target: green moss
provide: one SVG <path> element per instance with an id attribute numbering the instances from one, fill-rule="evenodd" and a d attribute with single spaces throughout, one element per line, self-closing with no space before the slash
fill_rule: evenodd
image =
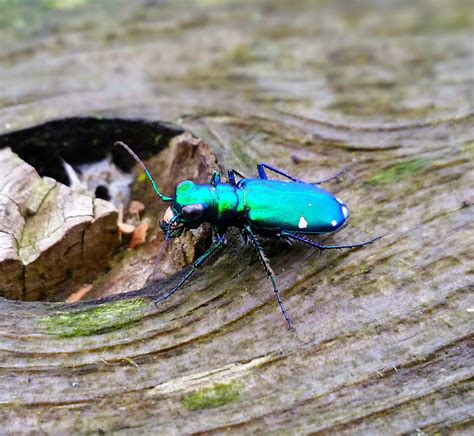
<path id="1" fill-rule="evenodd" d="M 147 179 L 147 177 L 145 173 L 140 173 L 137 178 L 136 180 L 140 183 L 142 183 L 146 181 Z"/>
<path id="2" fill-rule="evenodd" d="M 224 68 L 230 65 L 238 66 L 242 66 L 251 64 L 262 60 L 254 51 L 251 46 L 245 45 L 241 45 L 233 50 L 220 62 L 220 66 Z"/>
<path id="3" fill-rule="evenodd" d="M 64 10 L 73 9 L 86 6 L 88 2 L 88 0 L 43 0 L 43 4 L 50 9 L 57 9 Z"/>
<path id="4" fill-rule="evenodd" d="M 472 154 L 474 151 L 474 141 L 464 144 L 461 148 L 461 151 L 467 153 Z"/>
<path id="5" fill-rule="evenodd" d="M 219 383 L 212 386 L 195 391 L 182 399 L 182 403 L 186 409 L 193 411 L 196 410 L 206 409 L 219 407 L 223 405 L 237 401 L 240 397 L 241 385 L 233 382 L 234 383 Z"/>
<path id="6" fill-rule="evenodd" d="M 26 38 L 33 37 L 62 29 L 74 28 L 79 22 L 83 29 L 92 23 L 88 18 L 97 11 L 99 15 L 104 15 L 110 10 L 116 10 L 128 3 L 124 0 L 101 0 L 100 2 L 89 0 L 0 0 L 0 31 L 2 38 L 2 43 L 8 39 Z M 82 18 L 76 14 L 81 10 Z"/>
<path id="7" fill-rule="evenodd" d="M 418 159 L 395 165 L 374 176 L 366 182 L 369 184 L 374 185 L 385 184 L 390 183 L 394 183 L 400 181 L 429 166 L 431 161 L 428 159 Z"/>
<path id="8" fill-rule="evenodd" d="M 119 329 L 140 320 L 143 316 L 141 309 L 146 305 L 146 301 L 142 299 L 136 299 L 132 300 L 125 300 L 112 303 L 107 303 L 85 309 L 74 311 L 60 312 L 50 316 L 41 319 L 41 323 L 48 334 L 64 337 L 89 336 Z"/>
<path id="9" fill-rule="evenodd" d="M 205 7 L 214 7 L 219 6 L 236 3 L 236 1 L 234 0 L 195 0 L 195 2 L 198 6 Z"/>
<path id="10" fill-rule="evenodd" d="M 430 106 L 426 106 L 414 108 L 398 108 L 394 105 L 391 93 L 383 93 L 384 88 L 389 88 L 394 85 L 388 82 L 382 82 L 372 85 L 373 89 L 381 89 L 376 98 L 367 100 L 358 98 L 352 95 L 351 99 L 339 99 L 328 105 L 328 109 L 334 111 L 353 116 L 369 116 L 379 114 L 383 114 L 392 117 L 398 117 L 411 119 L 427 117 L 434 109 Z"/>

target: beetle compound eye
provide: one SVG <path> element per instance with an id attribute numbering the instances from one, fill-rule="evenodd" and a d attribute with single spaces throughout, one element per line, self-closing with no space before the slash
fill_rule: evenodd
<path id="1" fill-rule="evenodd" d="M 184 206 L 181 210 L 181 215 L 184 219 L 192 221 L 199 219 L 204 213 L 206 207 L 202 204 L 192 204 L 190 205 Z"/>

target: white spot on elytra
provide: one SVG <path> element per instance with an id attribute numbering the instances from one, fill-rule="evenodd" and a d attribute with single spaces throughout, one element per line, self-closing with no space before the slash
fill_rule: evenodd
<path id="1" fill-rule="evenodd" d="M 301 229 L 307 228 L 308 223 L 307 222 L 303 216 L 301 216 L 298 223 L 298 227 Z"/>
<path id="2" fill-rule="evenodd" d="M 336 220 L 332 220 L 334 221 L 331 221 L 332 226 L 335 227 L 337 225 L 337 221 Z"/>
<path id="3" fill-rule="evenodd" d="M 307 205 L 310 207 L 313 205 L 310 203 Z"/>
<path id="4" fill-rule="evenodd" d="M 346 206 L 342 206 L 342 212 L 344 216 L 344 218 L 347 218 L 348 214 L 348 210 Z"/>

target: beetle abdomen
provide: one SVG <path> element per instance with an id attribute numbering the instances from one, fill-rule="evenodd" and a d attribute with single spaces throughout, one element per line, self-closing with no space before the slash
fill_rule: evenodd
<path id="1" fill-rule="evenodd" d="M 342 226 L 348 218 L 348 209 L 344 204 L 330 193 L 318 187 L 304 183 L 286 182 L 274 180 L 256 179 L 244 179 L 239 182 L 239 187 L 245 191 L 245 205 L 249 222 L 256 227 L 274 230 L 284 230 L 302 233 L 320 233 L 333 232 Z"/>

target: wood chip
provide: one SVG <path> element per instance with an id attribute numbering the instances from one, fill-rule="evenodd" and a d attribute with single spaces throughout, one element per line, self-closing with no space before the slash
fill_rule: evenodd
<path id="1" fill-rule="evenodd" d="M 145 210 L 145 205 L 139 201 L 135 200 L 134 200 L 130 202 L 129 209 L 128 209 L 130 214 L 134 215 L 138 215 Z"/>
<path id="2" fill-rule="evenodd" d="M 121 222 L 118 222 L 117 225 L 121 234 L 125 234 L 128 235 L 132 234 L 136 230 L 135 226 Z"/>
<path id="3" fill-rule="evenodd" d="M 92 285 L 88 285 L 83 287 L 77 291 L 73 293 L 68 297 L 67 296 L 66 302 L 71 303 L 73 303 L 79 301 L 91 290 L 93 286 Z"/>

